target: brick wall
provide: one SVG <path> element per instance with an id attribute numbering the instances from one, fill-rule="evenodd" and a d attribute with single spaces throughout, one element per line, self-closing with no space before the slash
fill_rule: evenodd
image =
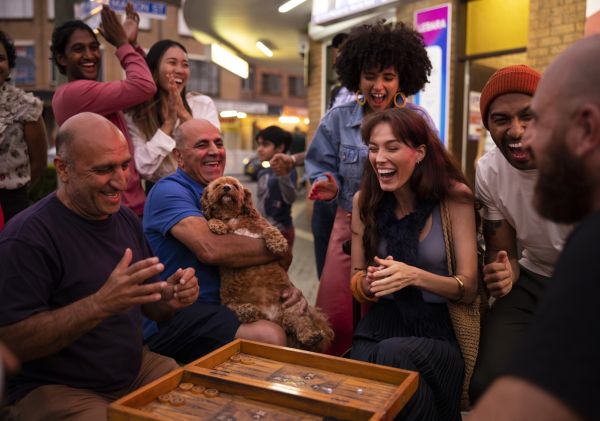
<path id="1" fill-rule="evenodd" d="M 527 51 L 527 60 L 529 65 L 540 71 L 544 71 L 551 61 L 567 47 L 579 39 L 583 37 L 585 20 L 586 0 L 530 0 L 529 33 Z"/>
<path id="2" fill-rule="evenodd" d="M 322 50 L 323 42 L 311 40 L 309 46 L 309 67 L 308 76 L 309 82 L 307 91 L 308 109 L 308 115 L 310 122 L 307 132 L 307 145 L 311 142 L 314 134 L 322 116 L 321 114 L 322 82 L 323 65 L 322 60 Z"/>

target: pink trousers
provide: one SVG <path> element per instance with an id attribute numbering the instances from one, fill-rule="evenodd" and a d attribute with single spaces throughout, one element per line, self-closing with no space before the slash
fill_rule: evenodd
<path id="1" fill-rule="evenodd" d="M 353 329 L 352 306 L 352 297 L 350 287 L 351 261 L 350 256 L 344 253 L 342 249 L 342 244 L 351 239 L 351 214 L 338 206 L 328 246 L 325 262 L 320 281 L 316 304 L 327 316 L 335 335 L 329 354 L 339 356 L 348 350 L 351 346 Z"/>

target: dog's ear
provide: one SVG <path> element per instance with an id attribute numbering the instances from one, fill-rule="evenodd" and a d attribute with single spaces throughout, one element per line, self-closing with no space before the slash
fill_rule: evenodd
<path id="1" fill-rule="evenodd" d="M 205 219 L 207 220 L 211 219 L 211 208 L 210 203 L 208 198 L 209 194 L 209 189 L 205 188 L 202 195 L 201 200 L 201 208 Z"/>
<path id="2" fill-rule="evenodd" d="M 252 218 L 256 218 L 260 216 L 259 215 L 255 208 L 254 208 L 252 200 L 252 194 L 250 190 L 246 188 L 244 188 L 244 200 L 242 209 L 242 213 L 247 215 Z"/>

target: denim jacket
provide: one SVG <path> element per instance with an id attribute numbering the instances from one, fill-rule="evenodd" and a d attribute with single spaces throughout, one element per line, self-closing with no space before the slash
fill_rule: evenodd
<path id="1" fill-rule="evenodd" d="M 368 148 L 363 142 L 360 135 L 360 126 L 363 119 L 363 107 L 354 101 L 334 107 L 325 114 L 320 123 L 309 147 L 305 159 L 305 169 L 311 181 L 326 179 L 325 173 L 330 172 L 336 180 L 339 189 L 337 198 L 338 206 L 351 213 L 353 196 L 358 190 L 365 162 L 368 156 Z M 422 115 L 431 128 L 437 131 L 431 118 L 423 108 L 411 103 L 407 103 L 407 107 L 416 111 Z"/>

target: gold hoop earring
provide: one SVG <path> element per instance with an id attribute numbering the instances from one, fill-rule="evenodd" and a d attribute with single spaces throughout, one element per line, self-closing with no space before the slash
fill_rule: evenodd
<path id="1" fill-rule="evenodd" d="M 405 95 L 400 91 L 398 91 L 394 96 L 393 101 L 396 108 L 401 109 L 406 107 L 407 103 L 407 99 Z M 402 99 L 402 104 L 399 105 L 397 102 L 397 98 L 399 94 L 400 95 Z"/>
<path id="2" fill-rule="evenodd" d="M 358 90 L 355 95 L 356 102 L 361 106 L 364 106 L 366 102 L 366 98 L 362 93 L 360 90 Z M 362 95 L 362 100 L 361 102 L 360 97 Z"/>

